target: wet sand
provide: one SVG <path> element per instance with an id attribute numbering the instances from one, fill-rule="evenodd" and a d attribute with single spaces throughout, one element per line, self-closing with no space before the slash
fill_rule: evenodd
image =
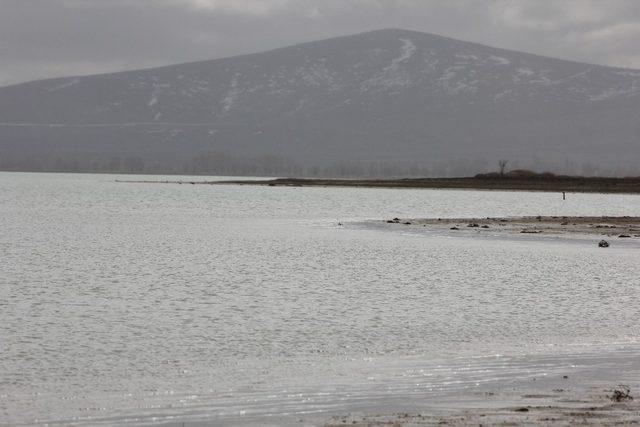
<path id="1" fill-rule="evenodd" d="M 429 396 L 424 399 L 424 409 L 355 413 L 338 415 L 325 419 L 323 426 L 332 427 L 349 425 L 358 427 L 399 426 L 425 426 L 440 425 L 463 426 L 473 425 L 478 426 L 526 426 L 551 425 L 556 426 L 579 425 L 603 426 L 640 424 L 640 378 L 638 368 L 637 349 L 620 353 L 605 351 L 585 357 L 568 357 L 564 360 L 566 369 L 556 370 L 551 360 L 536 359 L 543 371 L 525 379 L 516 379 L 513 372 L 507 374 L 499 382 L 456 394 L 444 394 L 440 397 Z"/>
<path id="2" fill-rule="evenodd" d="M 583 395 L 576 395 L 569 390 L 561 389 L 549 390 L 549 394 L 520 395 L 522 405 L 500 407 L 498 402 L 506 397 L 490 393 L 486 397 L 486 406 L 459 410 L 418 413 L 403 413 L 368 415 L 350 415 L 333 417 L 325 423 L 325 427 L 333 427 L 349 425 L 358 427 L 391 426 L 426 426 L 439 425 L 462 426 L 473 425 L 477 426 L 490 425 L 512 426 L 531 425 L 586 425 L 595 426 L 636 425 L 640 423 L 640 402 L 633 399 L 632 394 L 628 398 L 614 399 L 614 392 L 625 393 L 630 389 L 622 386 L 617 386 L 607 389 L 594 389 Z"/>
<path id="3" fill-rule="evenodd" d="M 594 235 L 612 238 L 629 239 L 640 238 L 640 217 L 586 217 L 564 216 L 536 216 L 534 217 L 478 218 L 393 218 L 383 220 L 391 226 L 414 227 L 424 227 L 434 230 L 447 231 L 460 234 L 468 233 L 507 234 L 541 234 L 564 235 L 573 234 Z"/>

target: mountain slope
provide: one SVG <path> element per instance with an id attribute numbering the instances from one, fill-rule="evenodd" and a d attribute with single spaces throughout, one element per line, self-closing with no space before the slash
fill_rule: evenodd
<path id="1" fill-rule="evenodd" d="M 513 164 L 597 173 L 626 172 L 640 159 L 637 137 L 640 126 L 640 71 L 589 65 L 503 50 L 412 31 L 384 30 L 304 44 L 257 54 L 129 72 L 38 81 L 0 89 L 0 159 L 6 168 L 30 162 L 50 165 L 54 158 L 59 165 L 73 158 L 86 168 L 89 161 L 103 166 L 105 157 L 135 160 L 136 167 L 166 169 L 190 168 L 202 172 L 225 172 L 224 167 L 251 169 L 261 163 L 266 173 L 307 172 L 331 165 L 336 173 L 368 173 L 375 163 L 373 174 L 399 173 L 411 166 L 413 173 L 449 174 L 468 173 L 492 168 L 496 158 L 509 158 Z"/>

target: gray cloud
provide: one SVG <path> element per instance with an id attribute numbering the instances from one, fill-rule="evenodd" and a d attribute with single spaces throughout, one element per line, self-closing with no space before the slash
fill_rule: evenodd
<path id="1" fill-rule="evenodd" d="M 636 51 L 640 34 L 640 2 L 633 0 L 457 0 L 49 0 L 0 0 L 0 85 L 42 78 L 123 70 L 249 53 L 306 41 L 388 27 L 395 27 L 430 32 L 499 47 L 600 64 L 640 68 L 640 55 Z"/>

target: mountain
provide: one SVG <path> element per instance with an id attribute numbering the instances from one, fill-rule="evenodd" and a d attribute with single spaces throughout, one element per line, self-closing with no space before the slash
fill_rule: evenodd
<path id="1" fill-rule="evenodd" d="M 256 54 L 128 72 L 44 80 L 0 88 L 0 169 L 108 170 L 325 175 L 458 175 L 497 169 L 497 159 L 508 159 L 511 166 L 589 174 L 639 174 L 640 146 L 640 71 L 584 64 L 484 46 L 420 32 L 390 29 L 302 44 Z"/>

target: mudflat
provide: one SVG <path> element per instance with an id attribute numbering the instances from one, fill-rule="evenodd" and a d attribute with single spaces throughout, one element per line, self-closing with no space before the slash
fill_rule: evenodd
<path id="1" fill-rule="evenodd" d="M 518 396 L 521 406 L 500 406 L 500 400 L 505 399 L 513 401 L 514 396 L 501 396 L 497 394 L 487 394 L 484 398 L 484 407 L 481 402 L 477 407 L 454 410 L 428 411 L 421 413 L 402 413 L 336 416 L 325 422 L 324 427 L 333 427 L 349 425 L 358 427 L 397 426 L 415 426 L 448 425 L 452 426 L 485 425 L 517 426 L 526 425 L 584 425 L 597 426 L 634 425 L 638 423 L 640 411 L 640 403 L 631 396 L 627 387 L 617 386 L 610 389 L 602 389 L 594 388 L 585 394 L 578 394 L 570 390 L 560 389 L 550 390 L 548 394 Z"/>
<path id="2" fill-rule="evenodd" d="M 621 238 L 640 238 L 640 217 L 625 216 L 621 217 L 604 216 L 600 217 L 576 216 L 533 216 L 529 217 L 477 218 L 394 218 L 382 220 L 391 226 L 414 227 L 427 227 L 432 229 L 447 230 L 453 233 L 488 233 L 553 234 L 580 234 L 597 235 Z"/>
<path id="3" fill-rule="evenodd" d="M 325 179 L 283 178 L 263 180 L 237 180 L 214 182 L 187 182 L 193 184 L 225 184 L 248 185 L 281 186 L 326 186 L 351 187 L 404 188 L 447 189 L 509 190 L 560 192 L 624 193 L 640 194 L 640 177 L 617 178 L 597 177 L 564 176 L 548 174 L 539 174 L 523 176 L 485 174 L 472 177 L 450 178 L 417 178 L 395 179 Z"/>

